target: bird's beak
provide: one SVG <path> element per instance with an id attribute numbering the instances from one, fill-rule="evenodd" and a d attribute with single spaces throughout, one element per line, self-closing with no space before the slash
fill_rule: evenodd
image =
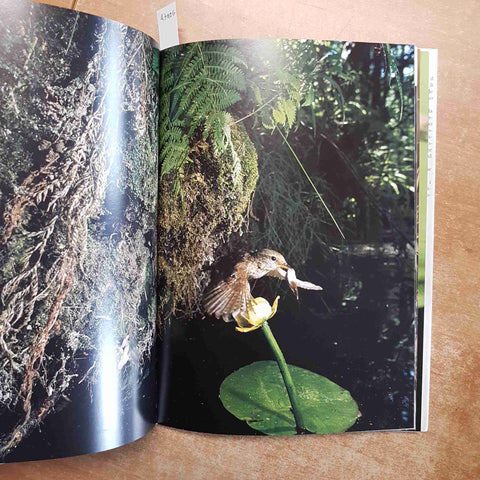
<path id="1" fill-rule="evenodd" d="M 287 264 L 279 264 L 278 267 L 284 270 L 286 270 L 290 269 L 290 266 Z"/>

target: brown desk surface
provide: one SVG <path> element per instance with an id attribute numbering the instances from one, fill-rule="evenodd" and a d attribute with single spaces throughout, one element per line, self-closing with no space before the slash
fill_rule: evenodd
<path id="1" fill-rule="evenodd" d="M 242 0 L 177 0 L 181 42 L 213 38 L 258 37 L 290 37 L 408 43 L 439 49 L 439 78 L 433 342 L 430 424 L 429 433 L 376 433 L 288 438 L 228 437 L 194 434 L 159 426 L 143 439 L 113 451 L 67 459 L 0 466 L 0 479 L 136 479 L 163 478 L 186 479 L 308 478 L 323 479 L 480 479 L 480 350 L 480 208 L 480 73 L 479 58 L 480 2 L 473 0 L 454 2 L 446 0 L 405 0 L 401 2 L 374 0 Z M 129 24 L 156 37 L 156 10 L 168 2 L 164 0 L 50 0 L 49 3 L 103 16 Z"/>

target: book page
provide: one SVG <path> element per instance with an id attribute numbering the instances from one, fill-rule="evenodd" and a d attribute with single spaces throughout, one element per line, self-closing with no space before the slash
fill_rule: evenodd
<path id="1" fill-rule="evenodd" d="M 161 52 L 160 87 L 159 157 L 161 165 L 159 203 L 159 304 L 164 342 L 159 421 L 170 426 L 210 433 L 284 435 L 379 430 L 411 430 L 415 428 L 416 348 L 416 202 L 414 50 L 413 46 L 302 40 L 224 40 L 183 45 Z"/>
<path id="2" fill-rule="evenodd" d="M 417 395 L 419 399 L 418 412 L 417 417 L 421 431 L 428 431 L 428 421 L 430 378 L 431 339 L 432 319 L 433 265 L 434 219 L 435 175 L 436 124 L 437 92 L 437 51 L 433 49 L 417 49 L 418 65 L 418 109 L 417 113 L 418 123 L 418 200 L 419 204 L 418 211 L 418 296 L 419 334 L 418 342 L 420 351 L 419 355 L 418 372 L 419 382 Z"/>
<path id="3" fill-rule="evenodd" d="M 2 461 L 34 460 L 101 451 L 138 439 L 152 427 L 156 416 L 155 327 L 155 266 L 157 186 L 157 101 L 158 59 L 147 36 L 124 25 L 97 17 L 38 4 L 16 0 L 3 2 L 0 23 L 0 88 L 2 99 L 0 119 L 0 456 Z"/>

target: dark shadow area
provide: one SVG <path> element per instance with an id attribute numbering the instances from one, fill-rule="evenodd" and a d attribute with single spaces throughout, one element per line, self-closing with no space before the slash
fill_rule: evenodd
<path id="1" fill-rule="evenodd" d="M 413 276 L 404 274 L 405 262 L 401 257 L 387 257 L 377 254 L 357 255 L 351 253 L 343 255 L 341 263 L 333 257 L 317 266 L 312 266 L 307 273 L 307 279 L 325 287 L 323 293 L 301 291 L 299 302 L 277 282 L 272 280 L 273 292 L 267 288 L 256 292 L 272 300 L 276 294 L 282 295 L 276 316 L 269 322 L 288 363 L 310 370 L 324 376 L 348 390 L 356 401 L 362 415 L 350 430 L 410 429 L 414 427 L 414 395 L 415 383 L 413 310 L 414 306 Z M 220 386 L 224 378 L 234 371 L 254 361 L 274 359 L 260 330 L 246 334 L 235 332 L 233 323 L 224 323 L 199 316 L 187 322 L 173 321 L 171 327 L 171 384 L 165 424 L 190 430 L 217 433 L 242 434 L 259 434 L 227 412 L 222 405 L 218 396 Z M 345 300 L 339 285 L 357 284 L 356 299 Z"/>

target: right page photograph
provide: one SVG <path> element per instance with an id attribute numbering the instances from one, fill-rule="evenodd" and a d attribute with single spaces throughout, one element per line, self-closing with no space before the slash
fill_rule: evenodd
<path id="1" fill-rule="evenodd" d="M 159 142 L 160 169 L 158 226 L 159 324 L 163 345 L 161 367 L 159 421 L 165 425 L 202 432 L 229 434 L 283 435 L 378 430 L 412 430 L 416 428 L 417 351 L 417 227 L 415 137 L 415 48 L 409 45 L 274 39 L 270 40 L 228 40 L 191 43 L 166 50 L 160 53 Z"/>

